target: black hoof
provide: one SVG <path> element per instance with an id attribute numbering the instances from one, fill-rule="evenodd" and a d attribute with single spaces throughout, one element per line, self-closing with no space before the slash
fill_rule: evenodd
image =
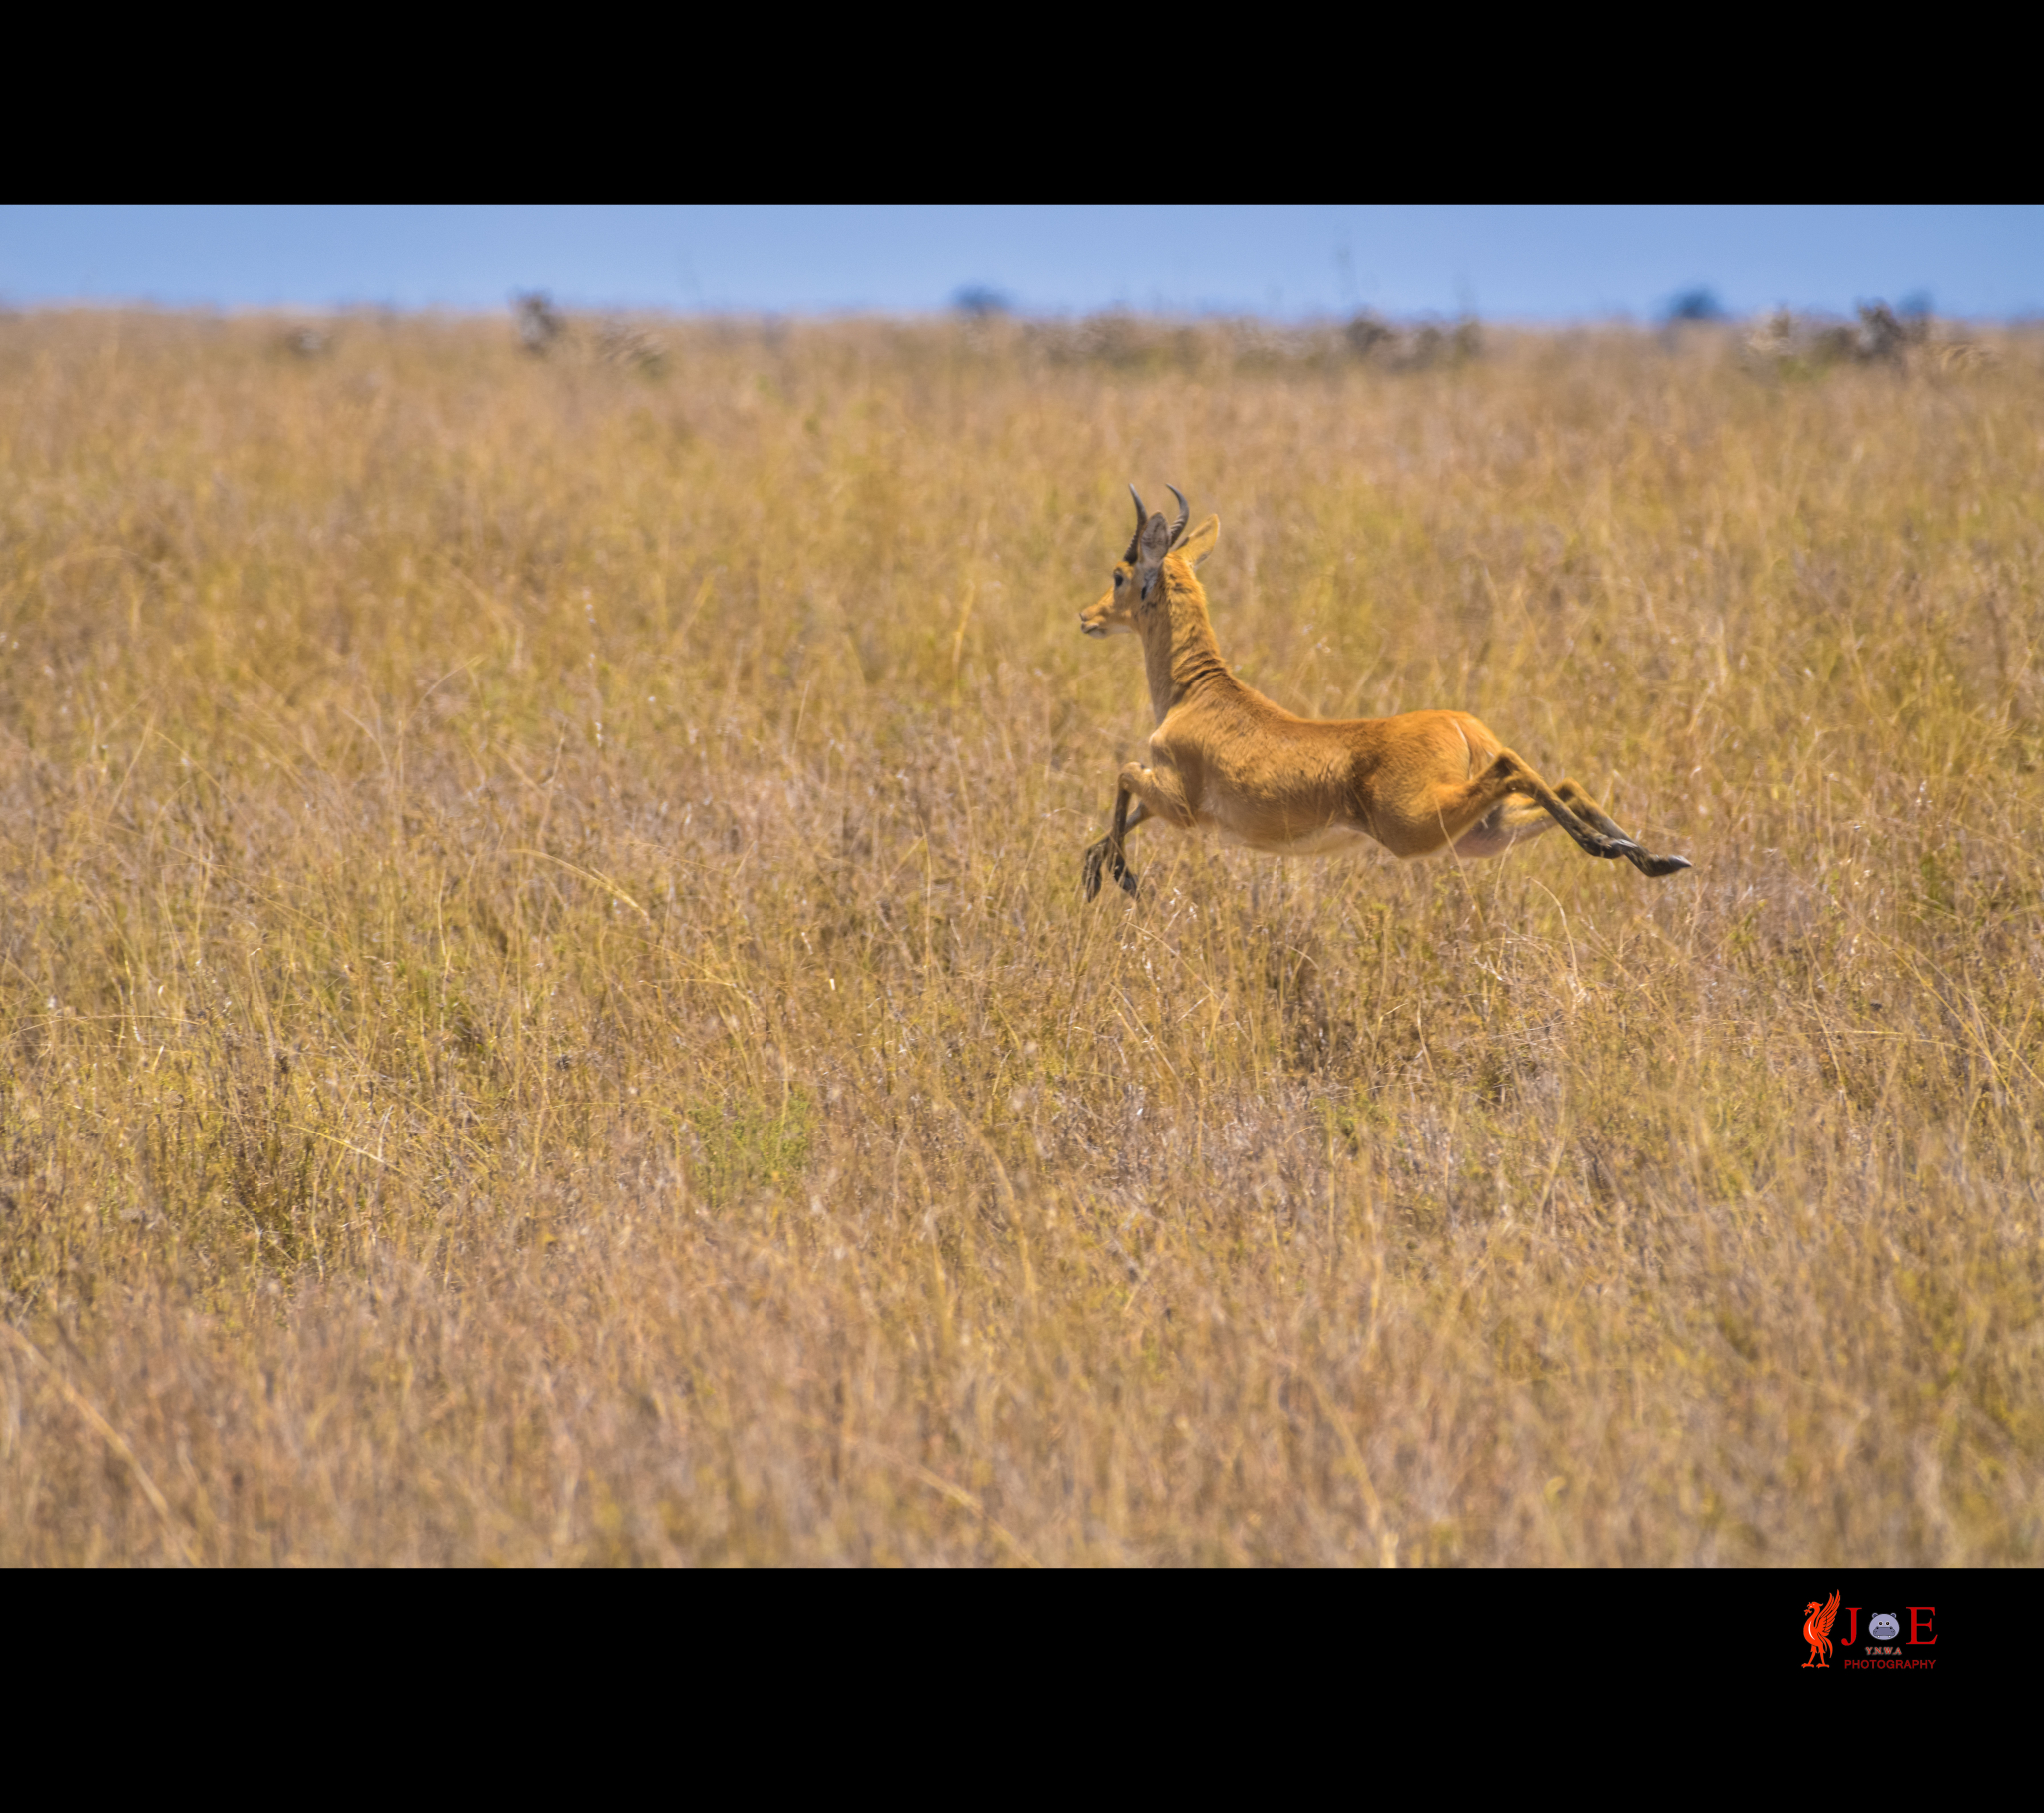
<path id="1" fill-rule="evenodd" d="M 1637 861 L 1637 865 L 1643 874 L 1658 878 L 1690 869 L 1693 865 L 1689 859 L 1679 856 L 1670 855 L 1658 857 L 1647 856 Z"/>
<path id="2" fill-rule="evenodd" d="M 1137 889 L 1136 877 L 1128 868 L 1124 859 L 1112 851 L 1111 840 L 1103 840 L 1087 850 L 1082 861 L 1083 894 L 1088 901 L 1098 897 L 1104 868 L 1126 892 L 1133 895 Z"/>

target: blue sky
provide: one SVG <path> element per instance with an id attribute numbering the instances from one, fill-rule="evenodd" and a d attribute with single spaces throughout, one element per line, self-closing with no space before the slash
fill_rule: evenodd
<path id="1" fill-rule="evenodd" d="M 0 302 L 18 308 L 77 300 L 227 308 L 384 306 L 495 311 L 513 290 L 545 288 L 568 306 L 788 313 L 933 311 L 968 284 L 998 289 L 1026 312 L 1067 313 L 1108 307 L 1298 316 L 1374 309 L 1394 316 L 1472 310 L 1493 320 L 1652 319 L 1678 292 L 1705 285 L 1737 314 L 1781 304 L 1842 312 L 1864 299 L 1929 295 L 1940 314 L 1987 318 L 2044 313 L 2044 207 L 1449 206 L 756 207 L 660 206 L 48 207 L 0 205 Z"/>

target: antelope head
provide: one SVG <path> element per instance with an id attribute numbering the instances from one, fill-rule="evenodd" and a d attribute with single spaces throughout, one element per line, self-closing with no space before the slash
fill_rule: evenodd
<path id="1" fill-rule="evenodd" d="M 1146 623 L 1165 603 L 1162 567 L 1167 554 L 1192 551 L 1181 546 L 1190 516 L 1189 505 L 1176 487 L 1168 487 L 1180 506 L 1176 523 L 1167 525 L 1164 515 L 1148 513 L 1139 495 L 1130 487 L 1136 510 L 1136 528 L 1125 554 L 1115 568 L 1108 592 L 1079 614 L 1080 628 L 1089 636 L 1143 632 Z M 1212 539 L 1203 523 L 1201 536 L 1211 548 Z"/>

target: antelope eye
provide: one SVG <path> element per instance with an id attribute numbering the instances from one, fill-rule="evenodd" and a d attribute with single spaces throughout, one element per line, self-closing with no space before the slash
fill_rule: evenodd
<path id="1" fill-rule="evenodd" d="M 1120 588 L 1124 582 L 1126 575 L 1120 572 L 1116 572 L 1113 579 L 1113 584 L 1116 589 Z"/>

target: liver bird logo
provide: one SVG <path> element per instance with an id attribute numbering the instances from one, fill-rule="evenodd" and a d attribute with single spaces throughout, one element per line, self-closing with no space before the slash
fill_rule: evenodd
<path id="1" fill-rule="evenodd" d="M 1810 1647 L 1810 1656 L 1802 1667 L 1827 1667 L 1833 1647 L 1829 1634 L 1839 1607 L 1840 1595 L 1835 1589 L 1826 1603 L 1812 1601 L 1806 1605 L 1803 1637 Z"/>

